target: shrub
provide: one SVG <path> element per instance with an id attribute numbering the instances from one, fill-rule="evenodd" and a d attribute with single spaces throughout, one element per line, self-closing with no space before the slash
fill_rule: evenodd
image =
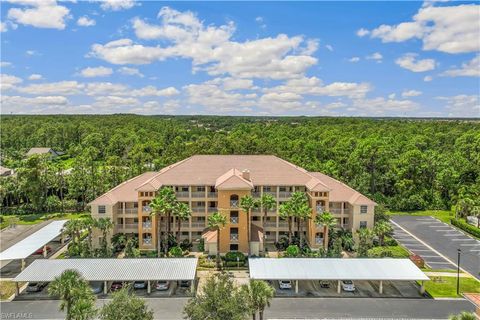
<path id="1" fill-rule="evenodd" d="M 288 246 L 285 253 L 285 257 L 296 257 L 300 254 L 300 250 L 298 246 L 296 245 L 291 245 L 289 246 Z"/>
<path id="2" fill-rule="evenodd" d="M 480 229 L 472 225 L 471 225 L 464 221 L 460 219 L 451 219 L 451 224 L 475 236 L 476 237 L 480 238 Z"/>
<path id="3" fill-rule="evenodd" d="M 180 248 L 184 251 L 189 251 L 191 250 L 193 246 L 192 241 L 191 243 L 188 239 L 184 239 L 180 244 Z"/>
<path id="4" fill-rule="evenodd" d="M 183 255 L 183 251 L 179 246 L 175 246 L 170 249 L 168 254 L 169 254 L 170 257 L 182 257 Z"/>
<path id="5" fill-rule="evenodd" d="M 376 247 L 368 250 L 367 252 L 367 256 L 371 258 L 393 257 L 394 258 L 407 258 L 409 257 L 409 253 L 403 247 L 397 246 L 385 246 L 383 247 Z"/>
<path id="6" fill-rule="evenodd" d="M 225 267 L 242 267 L 244 266 L 244 262 L 240 261 L 238 263 L 233 261 L 225 261 L 224 264 Z"/>
<path id="7" fill-rule="evenodd" d="M 225 257 L 225 261 L 230 261 L 237 262 L 237 257 L 240 262 L 244 262 L 246 259 L 245 255 L 241 252 L 232 251 L 227 253 L 226 253 Z"/>
<path id="8" fill-rule="evenodd" d="M 200 252 L 204 252 L 205 250 L 205 243 L 203 238 L 201 238 L 199 242 L 198 249 Z"/>

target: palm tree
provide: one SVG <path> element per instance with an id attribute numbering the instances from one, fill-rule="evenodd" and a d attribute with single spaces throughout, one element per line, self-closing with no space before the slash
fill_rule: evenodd
<path id="1" fill-rule="evenodd" d="M 388 221 L 378 221 L 374 226 L 374 232 L 378 237 L 380 246 L 383 246 L 384 244 L 384 240 L 385 236 L 392 233 L 393 231 L 393 229 L 391 225 Z"/>
<path id="2" fill-rule="evenodd" d="M 100 218 L 95 221 L 95 227 L 99 229 L 102 233 L 102 249 L 103 253 L 105 256 L 109 256 L 108 244 L 108 240 L 107 239 L 109 231 L 113 228 L 114 225 L 110 218 Z"/>
<path id="3" fill-rule="evenodd" d="M 185 203 L 178 202 L 177 206 L 174 212 L 174 214 L 177 220 L 177 234 L 176 238 L 177 246 L 181 245 L 180 244 L 180 239 L 181 225 L 182 221 L 185 221 L 189 219 L 192 213 L 191 212 L 189 205 Z"/>
<path id="4" fill-rule="evenodd" d="M 477 318 L 475 315 L 475 314 L 468 312 L 464 311 L 459 314 L 455 315 L 451 315 L 449 318 L 449 320 L 476 320 Z"/>
<path id="5" fill-rule="evenodd" d="M 324 244 L 323 244 L 325 251 L 328 251 L 329 235 L 329 229 L 334 227 L 336 224 L 336 220 L 332 215 L 331 213 L 325 211 L 321 214 L 316 216 L 315 223 L 318 225 L 323 226 Z"/>
<path id="6" fill-rule="evenodd" d="M 217 269 L 220 269 L 220 230 L 225 226 L 227 222 L 227 218 L 223 215 L 218 212 L 214 212 L 211 216 L 208 217 L 208 227 L 216 231 L 217 233 L 217 246 L 216 259 Z"/>
<path id="7" fill-rule="evenodd" d="M 88 246 L 90 253 L 93 251 L 92 236 L 92 230 L 95 226 L 95 221 L 92 217 L 92 216 L 89 215 L 83 219 L 82 220 L 82 229 L 87 229 L 88 231 Z"/>
<path id="8" fill-rule="evenodd" d="M 265 254 L 266 250 L 266 242 L 265 244 L 266 238 L 265 225 L 267 217 L 267 212 L 272 209 L 275 208 L 276 204 L 276 199 L 271 195 L 267 193 L 268 194 L 263 194 L 261 198 L 260 199 L 260 203 L 263 209 L 264 213 L 263 217 L 262 218 L 262 226 L 263 232 L 262 230 L 263 236 L 263 251 Z"/>
<path id="9" fill-rule="evenodd" d="M 246 195 L 240 199 L 240 207 L 246 212 L 247 218 L 247 232 L 248 252 L 249 257 L 251 253 L 251 248 L 250 244 L 251 238 L 250 233 L 251 235 L 251 218 L 250 220 L 252 208 L 253 209 L 257 205 L 255 200 L 254 200 L 252 196 L 248 195 Z"/>
<path id="10" fill-rule="evenodd" d="M 288 234 L 288 243 L 291 244 L 292 242 L 292 237 L 293 233 L 292 228 L 293 208 L 292 204 L 289 200 L 279 206 L 279 215 L 283 220 L 287 220 L 288 224 L 289 231 Z"/>
<path id="11" fill-rule="evenodd" d="M 248 303 L 252 312 L 252 319 L 255 320 L 256 318 L 256 314 L 258 311 L 260 320 L 263 320 L 263 316 L 265 308 L 270 306 L 270 301 L 274 296 L 275 290 L 269 284 L 264 281 L 260 280 L 250 280 L 250 283 L 247 285 L 242 285 L 241 289 L 247 298 Z"/>
<path id="12" fill-rule="evenodd" d="M 62 232 L 64 235 L 68 235 L 72 239 L 72 243 L 77 245 L 80 239 L 80 233 L 83 228 L 82 221 L 79 219 L 71 219 L 66 222 L 63 227 Z"/>
<path id="13" fill-rule="evenodd" d="M 480 228 L 480 206 L 474 206 L 472 209 L 472 213 L 477 219 L 477 228 Z"/>
<path id="14" fill-rule="evenodd" d="M 80 275 L 77 270 L 65 270 L 60 276 L 55 278 L 48 287 L 48 292 L 50 296 L 59 297 L 62 301 L 60 305 L 60 311 L 66 311 L 66 320 L 81 320 L 92 319 L 96 313 L 94 307 L 95 297 L 89 285 Z"/>
<path id="15" fill-rule="evenodd" d="M 176 198 L 175 191 L 171 188 L 165 187 L 160 190 L 155 198 L 151 201 L 150 206 L 152 210 L 151 215 L 157 217 L 157 244 L 158 256 L 160 256 L 161 246 L 160 242 L 161 236 L 161 216 L 165 217 L 167 221 L 167 231 L 164 238 L 164 253 L 166 257 L 169 249 L 168 246 L 168 237 L 170 233 L 170 218 L 176 207 L 178 202 Z"/>

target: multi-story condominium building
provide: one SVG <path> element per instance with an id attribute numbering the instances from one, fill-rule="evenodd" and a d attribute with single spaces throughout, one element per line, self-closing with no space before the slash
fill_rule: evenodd
<path id="1" fill-rule="evenodd" d="M 304 228 L 305 237 L 311 247 L 321 247 L 323 237 L 322 228 L 314 223 L 315 216 L 325 211 L 331 212 L 337 220 L 338 227 L 354 231 L 360 228 L 373 228 L 375 202 L 341 182 L 319 172 L 309 172 L 304 169 L 275 156 L 267 155 L 196 155 L 169 166 L 157 172 L 147 172 L 123 183 L 91 202 L 91 210 L 93 218 L 108 217 L 116 224 L 112 233 L 125 233 L 138 234 L 140 250 L 156 250 L 157 242 L 157 217 L 151 215 L 150 203 L 160 189 L 166 187 L 174 188 L 178 201 L 188 203 L 193 213 L 189 221 L 175 221 L 175 217 L 171 218 L 172 230 L 177 230 L 177 223 L 181 223 L 181 240 L 187 239 L 196 243 L 204 236 L 209 253 L 216 253 L 216 233 L 207 230 L 208 216 L 217 211 L 227 216 L 228 223 L 220 232 L 221 245 L 220 252 L 235 251 L 248 252 L 247 228 L 250 228 L 252 253 L 257 253 L 262 247 L 262 233 L 265 232 L 266 244 L 273 243 L 288 234 L 288 223 L 280 218 L 278 212 L 279 205 L 288 200 L 294 191 L 305 192 L 312 210 L 312 219 L 308 220 Z M 254 209 L 249 224 L 245 213 L 240 207 L 240 199 L 246 195 L 258 198 L 267 193 L 273 196 L 277 202 L 276 208 L 267 212 L 265 230 L 262 230 L 262 208 Z M 98 244 L 101 235 L 96 233 L 95 240 Z"/>

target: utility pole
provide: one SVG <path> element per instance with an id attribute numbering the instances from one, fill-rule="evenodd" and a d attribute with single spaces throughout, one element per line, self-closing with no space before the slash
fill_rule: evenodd
<path id="1" fill-rule="evenodd" d="M 457 250 L 457 295 L 460 295 L 459 289 L 460 283 L 460 262 L 461 250 L 459 247 Z"/>

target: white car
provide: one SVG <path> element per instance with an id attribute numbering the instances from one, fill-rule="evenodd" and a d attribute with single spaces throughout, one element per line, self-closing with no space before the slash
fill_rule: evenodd
<path id="1" fill-rule="evenodd" d="M 292 284 L 290 280 L 280 280 L 278 281 L 279 285 L 279 288 L 282 289 L 290 289 L 292 288 Z"/>
<path id="2" fill-rule="evenodd" d="M 353 282 L 354 281 L 348 280 L 344 280 L 341 282 L 342 288 L 343 290 L 347 292 L 354 292 L 355 290 L 355 286 Z"/>
<path id="3" fill-rule="evenodd" d="M 159 291 L 165 291 L 169 289 L 169 282 L 167 281 L 157 281 L 155 285 L 155 289 Z"/>

